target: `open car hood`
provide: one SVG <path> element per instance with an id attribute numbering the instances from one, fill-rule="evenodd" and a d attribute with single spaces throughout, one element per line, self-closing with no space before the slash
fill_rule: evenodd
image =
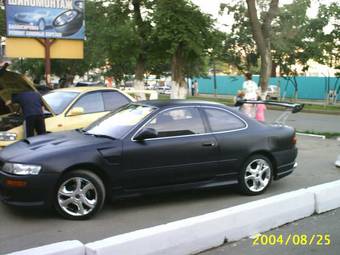
<path id="1" fill-rule="evenodd" d="M 12 94 L 14 94 L 27 91 L 35 91 L 39 93 L 34 86 L 34 84 L 25 76 L 21 74 L 14 72 L 8 71 L 4 69 L 0 69 L 0 98 L 2 99 L 3 103 L 5 103 L 11 100 Z M 50 106 L 42 99 L 45 109 L 46 109 L 52 113 L 52 115 L 55 115 Z"/>

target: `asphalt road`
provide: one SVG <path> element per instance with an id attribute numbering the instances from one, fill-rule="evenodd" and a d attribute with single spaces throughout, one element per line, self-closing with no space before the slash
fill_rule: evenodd
<path id="1" fill-rule="evenodd" d="M 276 254 L 285 255 L 321 255 L 325 254 L 330 255 L 334 255 L 339 254 L 340 248 L 340 227 L 339 223 L 340 219 L 340 210 L 335 210 L 321 215 L 317 215 L 306 218 L 262 234 L 262 242 L 260 236 L 257 240 L 256 236 L 232 243 L 224 245 L 206 252 L 200 253 L 200 255 L 239 255 L 243 254 L 254 255 L 272 255 Z M 269 244 L 269 238 L 271 238 L 271 244 Z"/>
<path id="2" fill-rule="evenodd" d="M 52 212 L 33 209 L 27 210 L 11 208 L 0 204 L 0 254 L 16 251 L 65 240 L 80 240 L 84 243 L 135 230 L 162 224 L 189 217 L 199 215 L 273 195 L 335 180 L 340 178 L 340 169 L 334 166 L 334 162 L 340 151 L 340 142 L 333 140 L 323 140 L 315 138 L 298 137 L 299 154 L 298 158 L 299 166 L 293 174 L 273 184 L 267 192 L 261 196 L 251 197 L 240 195 L 235 188 L 227 188 L 203 191 L 174 193 L 165 195 L 156 195 L 140 198 L 121 200 L 105 206 L 103 211 L 96 218 L 86 221 L 70 221 L 62 219 Z"/>
<path id="3" fill-rule="evenodd" d="M 301 112 L 299 113 L 290 115 L 286 122 L 287 125 L 295 127 L 299 131 L 308 131 L 321 132 L 340 133 L 340 115 L 329 115 L 323 114 L 307 113 Z M 270 122 L 274 121 L 279 115 L 284 113 L 280 111 L 276 111 L 270 110 L 266 112 L 266 120 Z"/>

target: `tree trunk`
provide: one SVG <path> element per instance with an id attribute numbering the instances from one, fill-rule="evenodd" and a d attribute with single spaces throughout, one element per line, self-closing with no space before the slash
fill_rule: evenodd
<path id="1" fill-rule="evenodd" d="M 145 89 L 144 84 L 144 77 L 145 67 L 144 60 L 142 55 L 140 55 L 136 66 L 135 72 L 134 89 L 137 90 L 143 90 Z M 145 93 L 139 92 L 141 93 L 136 93 L 137 99 L 140 100 L 145 100 L 146 98 Z"/>
<path id="2" fill-rule="evenodd" d="M 134 89 L 139 90 L 143 90 L 145 89 L 144 84 L 145 62 L 146 40 L 146 29 L 141 13 L 141 0 L 132 0 L 134 19 L 135 21 L 140 42 L 140 52 L 138 56 L 135 71 Z M 137 96 L 139 100 L 145 100 L 146 98 L 145 93 L 136 93 L 136 97 Z"/>
<path id="3" fill-rule="evenodd" d="M 272 69 L 271 41 L 271 25 L 272 21 L 278 13 L 278 4 L 279 0 L 271 0 L 270 7 L 264 18 L 263 24 L 261 24 L 258 18 L 256 6 L 256 0 L 247 0 L 248 9 L 248 13 L 252 29 L 253 37 L 256 43 L 258 52 L 259 52 L 261 59 L 260 86 L 264 97 L 267 90 L 268 84 Z"/>
<path id="4" fill-rule="evenodd" d="M 184 66 L 181 47 L 179 46 L 176 52 L 172 58 L 172 67 L 171 65 L 172 71 L 172 85 L 170 98 L 173 99 L 186 99 L 187 93 L 187 89 L 183 71 Z"/>
<path id="5" fill-rule="evenodd" d="M 276 64 L 278 63 L 272 62 L 272 63 L 271 77 L 277 77 L 276 70 L 278 65 Z"/>

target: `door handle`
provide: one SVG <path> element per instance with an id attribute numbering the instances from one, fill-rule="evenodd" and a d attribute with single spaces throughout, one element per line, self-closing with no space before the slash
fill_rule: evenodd
<path id="1" fill-rule="evenodd" d="M 215 142 L 205 142 L 201 144 L 203 145 L 201 146 L 206 147 L 214 147 L 216 145 Z"/>

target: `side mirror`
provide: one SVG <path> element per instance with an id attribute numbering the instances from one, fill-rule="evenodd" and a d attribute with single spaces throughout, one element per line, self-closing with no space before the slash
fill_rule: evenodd
<path id="1" fill-rule="evenodd" d="M 136 135 L 134 139 L 137 141 L 142 141 L 146 139 L 155 138 L 159 137 L 158 136 L 158 132 L 155 129 L 151 128 L 146 128 L 144 129 Z"/>
<path id="2" fill-rule="evenodd" d="M 43 113 L 44 117 L 47 117 L 45 118 L 50 117 L 52 116 L 52 113 L 46 110 L 44 110 Z"/>
<path id="3" fill-rule="evenodd" d="M 80 107 L 76 107 L 72 108 L 68 113 L 68 116 L 75 116 L 79 115 L 84 114 L 84 108 Z"/>

